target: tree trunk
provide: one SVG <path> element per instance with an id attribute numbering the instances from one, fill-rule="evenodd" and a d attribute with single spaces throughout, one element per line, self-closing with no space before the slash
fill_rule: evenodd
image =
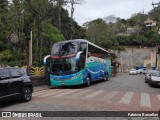
<path id="1" fill-rule="evenodd" d="M 40 56 L 39 54 L 40 59 L 39 59 L 41 63 L 42 59 L 42 55 L 43 45 L 43 38 L 41 38 L 40 45 Z"/>
<path id="2" fill-rule="evenodd" d="M 61 10 L 62 4 L 62 0 L 58 0 L 58 13 L 59 11 L 58 16 L 58 25 L 59 31 L 61 34 L 61 12 L 62 8 Z"/>
<path id="3" fill-rule="evenodd" d="M 38 14 L 37 27 L 37 38 L 36 51 L 36 58 L 38 63 L 40 59 L 38 56 L 40 55 L 38 55 L 39 51 L 39 46 L 40 48 L 39 44 L 41 31 L 40 26 L 40 15 Z"/>

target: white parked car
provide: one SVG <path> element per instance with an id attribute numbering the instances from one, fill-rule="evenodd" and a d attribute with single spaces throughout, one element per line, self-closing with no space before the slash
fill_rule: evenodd
<path id="1" fill-rule="evenodd" d="M 137 72 L 139 74 L 145 74 L 146 73 L 146 69 L 142 68 L 140 69 L 138 69 Z"/>
<path id="2" fill-rule="evenodd" d="M 137 75 L 138 74 L 136 69 L 132 69 L 129 71 L 129 75 Z"/>

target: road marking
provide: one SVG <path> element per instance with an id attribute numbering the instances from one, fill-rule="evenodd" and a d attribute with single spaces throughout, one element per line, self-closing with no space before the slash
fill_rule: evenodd
<path id="1" fill-rule="evenodd" d="M 104 92 L 104 90 L 100 90 L 95 92 L 94 92 L 85 97 L 86 98 L 91 98 L 95 97 L 100 94 Z"/>
<path id="2" fill-rule="evenodd" d="M 42 94 L 54 92 L 59 90 L 55 89 L 53 90 L 47 90 L 38 92 L 31 94 L 34 96 L 42 95 Z"/>
<path id="3" fill-rule="evenodd" d="M 45 97 L 59 93 L 65 92 L 70 90 L 69 89 L 65 89 L 63 90 L 59 89 L 60 90 L 49 94 L 48 94 L 37 96 L 40 97 Z"/>
<path id="4" fill-rule="evenodd" d="M 41 90 L 43 91 L 39 91 L 33 92 L 33 94 L 42 93 L 40 92 L 50 91 L 48 90 Z"/>
<path id="5" fill-rule="evenodd" d="M 54 97 L 59 97 L 72 93 L 79 91 L 81 90 L 79 89 L 75 89 L 77 90 L 71 89 L 73 90 L 67 91 L 65 92 L 57 95 Z"/>
<path id="6" fill-rule="evenodd" d="M 92 91 L 89 89 L 85 90 L 87 89 L 81 89 L 81 91 L 79 91 L 76 95 L 74 94 L 68 97 L 73 98 L 75 98 L 87 93 L 88 92 Z"/>
<path id="7" fill-rule="evenodd" d="M 141 93 L 141 95 L 140 106 L 151 107 L 151 104 L 149 94 L 145 93 Z"/>
<path id="8" fill-rule="evenodd" d="M 103 97 L 99 99 L 103 100 L 110 100 L 120 92 L 118 91 L 112 91 L 110 92 L 106 95 Z"/>
<path id="9" fill-rule="evenodd" d="M 129 104 L 132 98 L 133 94 L 133 92 L 126 92 L 125 95 L 124 95 L 119 103 L 125 104 Z"/>
<path id="10" fill-rule="evenodd" d="M 160 95 L 157 95 L 157 96 L 160 102 Z"/>

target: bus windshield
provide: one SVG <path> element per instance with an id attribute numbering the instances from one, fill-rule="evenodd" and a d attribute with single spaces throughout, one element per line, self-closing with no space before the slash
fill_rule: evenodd
<path id="1" fill-rule="evenodd" d="M 71 74 L 76 72 L 76 58 L 74 57 L 70 58 L 58 59 L 53 59 L 52 65 L 51 69 L 52 67 L 52 73 L 56 75 L 64 75 Z"/>
<path id="2" fill-rule="evenodd" d="M 78 49 L 78 42 L 77 41 L 73 41 L 73 42 L 59 43 L 54 44 L 54 46 L 52 48 L 51 55 L 55 55 L 60 56 L 72 54 L 77 53 Z"/>

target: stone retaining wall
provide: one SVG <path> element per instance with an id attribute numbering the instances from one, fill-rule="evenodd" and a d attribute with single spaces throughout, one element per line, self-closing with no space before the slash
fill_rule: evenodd
<path id="1" fill-rule="evenodd" d="M 147 48 L 148 47 L 143 48 L 131 47 L 126 47 L 125 49 L 127 50 L 123 51 L 119 51 L 121 52 L 115 51 L 115 52 L 117 56 L 116 62 L 117 61 L 121 64 L 119 68 L 119 72 L 128 72 L 129 70 L 138 66 L 144 66 L 144 62 L 145 58 L 150 58 L 151 60 L 151 50 L 154 49 L 149 47 Z M 153 67 L 152 65 L 151 67 Z"/>
<path id="2" fill-rule="evenodd" d="M 47 85 L 48 84 L 46 78 L 43 76 L 31 76 L 30 78 L 33 82 L 33 86 Z"/>

